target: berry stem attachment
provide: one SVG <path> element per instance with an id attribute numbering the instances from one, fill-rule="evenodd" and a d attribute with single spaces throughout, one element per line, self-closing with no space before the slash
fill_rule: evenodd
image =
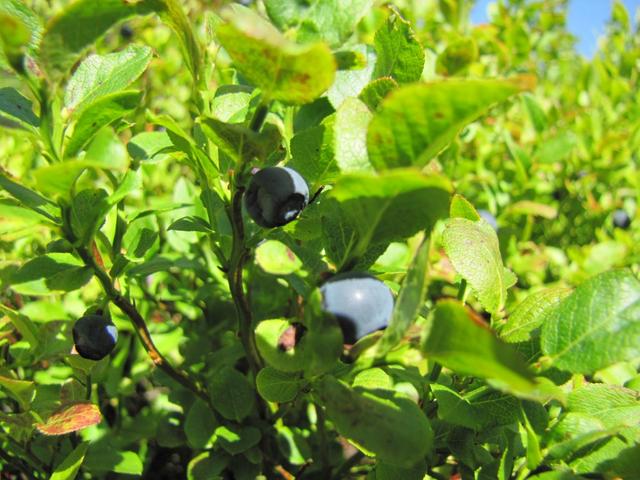
<path id="1" fill-rule="evenodd" d="M 210 399 L 205 389 L 198 383 L 193 380 L 186 372 L 171 365 L 169 361 L 159 352 L 152 339 L 149 331 L 143 318 L 134 305 L 115 288 L 109 276 L 104 269 L 99 266 L 94 257 L 85 247 L 77 247 L 77 252 L 86 265 L 92 269 L 110 300 L 131 320 L 142 343 L 153 363 L 170 377 L 205 401 L 210 406 Z"/>

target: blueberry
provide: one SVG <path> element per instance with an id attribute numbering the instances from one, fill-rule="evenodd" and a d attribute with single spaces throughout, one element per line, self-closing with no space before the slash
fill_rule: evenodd
<path id="1" fill-rule="evenodd" d="M 244 197 L 245 207 L 251 218 L 259 225 L 266 228 L 271 228 L 284 225 L 294 220 L 307 205 L 309 198 L 309 190 L 307 184 L 301 175 L 293 169 L 285 167 L 267 167 L 258 171 L 252 178 Z"/>
<path id="2" fill-rule="evenodd" d="M 622 209 L 619 209 L 613 212 L 613 222 L 614 226 L 618 228 L 625 229 L 629 228 L 630 224 L 631 224 L 631 220 L 629 216 L 626 211 Z"/>
<path id="3" fill-rule="evenodd" d="M 120 31 L 120 35 L 121 35 L 123 39 L 128 40 L 132 38 L 134 33 L 133 29 L 130 25 L 126 24 L 125 24 L 121 26 Z"/>
<path id="4" fill-rule="evenodd" d="M 479 209 L 478 212 L 481 218 L 485 220 L 493 229 L 497 231 L 498 230 L 498 226 L 496 218 L 488 211 L 483 209 Z"/>
<path id="5" fill-rule="evenodd" d="M 364 336 L 374 331 L 386 328 L 390 320 L 394 305 L 394 300 L 391 290 L 382 282 L 369 274 L 361 273 L 346 273 L 337 275 L 322 285 L 320 289 L 323 297 L 323 309 L 335 316 L 342 330 L 345 343 L 352 344 Z"/>
<path id="6" fill-rule="evenodd" d="M 77 320 L 73 327 L 73 338 L 76 350 L 83 358 L 94 360 L 99 360 L 106 356 L 114 349 L 117 339 L 117 329 L 107 317 L 100 315 L 90 314 L 84 316 Z"/>

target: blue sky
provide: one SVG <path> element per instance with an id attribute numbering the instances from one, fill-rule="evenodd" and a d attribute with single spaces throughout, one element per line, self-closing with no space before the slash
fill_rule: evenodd
<path id="1" fill-rule="evenodd" d="M 597 47 L 597 38 L 603 31 L 605 21 L 609 18 L 611 9 L 612 0 L 571 0 L 570 5 L 568 22 L 569 30 L 579 38 L 577 47 L 579 52 L 588 57 L 592 57 Z M 474 23 L 482 23 L 487 21 L 487 17 L 486 13 L 488 4 L 496 0 L 477 0 L 471 16 Z M 631 18 L 635 20 L 635 13 L 640 5 L 640 0 L 622 0 L 631 14 Z"/>

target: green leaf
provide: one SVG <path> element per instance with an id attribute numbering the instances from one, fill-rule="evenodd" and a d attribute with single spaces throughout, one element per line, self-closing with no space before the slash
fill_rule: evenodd
<path id="1" fill-rule="evenodd" d="M 463 72 L 467 67 L 475 61 L 478 55 L 478 48 L 476 43 L 473 38 L 460 37 L 450 39 L 445 49 L 438 57 L 436 67 L 436 72 L 441 75 L 450 76 Z"/>
<path id="2" fill-rule="evenodd" d="M 497 235 L 491 226 L 483 222 L 475 222 L 462 218 L 451 218 L 446 220 L 442 240 L 446 253 L 457 272 L 466 280 L 477 296 L 480 302 L 486 310 L 493 314 L 499 312 L 504 306 L 507 295 L 508 281 L 502 261 Z"/>
<path id="3" fill-rule="evenodd" d="M 258 428 L 250 426 L 242 426 L 231 424 L 220 426 L 216 429 L 216 442 L 225 450 L 232 455 L 237 455 L 245 451 L 258 444 L 261 438 L 261 434 Z"/>
<path id="4" fill-rule="evenodd" d="M 304 383 L 299 377 L 299 375 L 280 371 L 274 368 L 267 366 L 260 371 L 256 378 L 256 386 L 259 394 L 266 400 L 270 402 L 274 402 L 283 403 L 292 401 L 296 396 Z"/>
<path id="5" fill-rule="evenodd" d="M 393 10 L 387 20 L 375 34 L 374 42 L 377 55 L 377 59 L 373 75 L 377 78 L 382 77 L 391 77 L 400 84 L 418 81 L 421 77 L 425 61 L 424 50 L 407 21 L 403 19 L 397 11 Z"/>
<path id="6" fill-rule="evenodd" d="M 464 218 L 476 222 L 480 220 L 481 218 L 474 206 L 465 198 L 459 194 L 455 194 L 452 199 L 450 209 L 450 217 L 455 218 Z"/>
<path id="7" fill-rule="evenodd" d="M 120 449 L 116 449 L 107 445 L 106 449 L 102 442 L 96 442 L 91 445 L 85 459 L 84 465 L 87 470 L 94 472 L 102 472 L 106 471 L 128 475 L 141 475 L 143 471 L 143 464 L 137 453 Z"/>
<path id="8" fill-rule="evenodd" d="M 0 4 L 0 13 L 19 20 L 22 25 L 27 28 L 29 37 L 27 40 L 27 50 L 30 55 L 34 55 L 41 40 L 43 27 L 40 19 L 37 14 L 20 0 L 3 0 Z M 5 42 L 15 43 L 15 39 L 11 38 L 0 33 L 0 37 Z"/>
<path id="9" fill-rule="evenodd" d="M 187 216 L 179 219 L 173 222 L 167 229 L 167 230 L 196 232 L 211 233 L 212 231 L 211 227 L 206 220 L 196 216 Z"/>
<path id="10" fill-rule="evenodd" d="M 589 374 L 620 361 L 630 360 L 640 356 L 640 282 L 629 270 L 613 270 L 596 276 L 583 283 L 556 308 L 542 326 L 541 339 L 542 352 L 548 357 L 549 364 L 559 369 L 577 373 Z"/>
<path id="11" fill-rule="evenodd" d="M 189 410 L 185 420 L 184 429 L 188 442 L 193 448 L 200 449 L 205 448 L 215 433 L 218 423 L 213 413 L 208 405 L 203 401 L 198 399 L 193 404 Z"/>
<path id="12" fill-rule="evenodd" d="M 87 245 L 91 239 L 99 229 L 112 205 L 108 201 L 108 193 L 102 189 L 87 189 L 80 192 L 73 198 L 71 206 L 70 222 L 70 226 L 77 240 L 83 245 Z"/>
<path id="13" fill-rule="evenodd" d="M 201 125 L 205 134 L 219 149 L 230 157 L 236 162 L 243 160 L 250 161 L 256 158 L 263 161 L 279 147 L 281 142 L 281 135 L 278 129 L 274 125 L 270 124 L 265 125 L 259 133 L 254 132 L 242 125 L 225 123 L 215 119 L 208 118 L 201 121 Z"/>
<path id="14" fill-rule="evenodd" d="M 386 172 L 381 175 L 363 173 L 343 175 L 330 192 L 324 206 L 323 225 L 324 234 L 330 246 L 327 253 L 339 268 L 364 255 L 370 245 L 377 245 L 407 238 L 421 230 L 431 228 L 439 218 L 445 217 L 448 211 L 451 186 L 448 180 L 440 176 L 423 174 L 416 170 L 404 169 Z M 341 240 L 338 247 L 331 247 L 335 240 Z"/>
<path id="15" fill-rule="evenodd" d="M 392 77 L 382 77 L 374 80 L 365 86 L 357 97 L 372 111 L 376 111 L 381 103 L 394 89 L 398 87 L 398 83 Z"/>
<path id="16" fill-rule="evenodd" d="M 157 155 L 175 150 L 175 147 L 168 133 L 166 132 L 143 132 L 134 136 L 127 144 L 127 150 L 132 159 L 140 161 L 151 160 Z"/>
<path id="17" fill-rule="evenodd" d="M 359 44 L 351 48 L 354 53 L 361 56 L 366 60 L 366 64 L 363 68 L 351 70 L 346 70 L 336 71 L 335 80 L 327 92 L 327 96 L 332 106 L 336 109 L 347 99 L 353 97 L 357 97 L 366 86 L 371 81 L 376 59 L 375 51 L 372 47 L 364 44 Z"/>
<path id="18" fill-rule="evenodd" d="M 302 262 L 289 247 L 283 243 L 276 240 L 267 240 L 259 245 L 255 251 L 255 258 L 256 262 L 265 272 L 277 275 L 288 275 L 298 271 L 302 266 Z"/>
<path id="19" fill-rule="evenodd" d="M 528 393 L 533 391 L 535 387 L 532 375 L 519 353 L 509 345 L 501 342 L 483 322 L 477 318 L 458 301 L 445 300 L 438 303 L 432 314 L 423 345 L 423 351 L 430 358 L 459 373 L 493 380 L 494 384 L 515 393 Z"/>
<path id="20" fill-rule="evenodd" d="M 334 124 L 334 137 L 335 159 L 337 165 L 341 172 L 372 171 L 373 169 L 368 158 L 366 140 L 367 128 L 371 119 L 371 114 L 366 105 L 357 99 L 353 98 L 348 98 L 336 109 Z"/>
<path id="21" fill-rule="evenodd" d="M 40 124 L 40 120 L 33 111 L 32 105 L 32 101 L 25 97 L 15 89 L 11 87 L 0 88 L 0 116 L 16 123 L 20 127 L 35 133 Z"/>
<path id="22" fill-rule="evenodd" d="M 94 404 L 87 402 L 80 402 L 64 405 L 55 411 L 47 420 L 44 424 L 37 424 L 37 430 L 46 435 L 62 435 L 80 430 L 97 424 L 101 422 L 102 418 L 99 408 Z"/>
<path id="23" fill-rule="evenodd" d="M 287 320 L 281 319 L 270 319 L 261 321 L 257 326 L 255 330 L 256 344 L 260 354 L 268 364 L 279 370 L 286 372 L 298 372 L 304 370 L 303 357 L 303 353 L 298 344 L 290 348 L 283 348 L 281 341 L 286 332 L 295 334 L 295 332 L 287 332 L 292 326 Z"/>
<path id="24" fill-rule="evenodd" d="M 355 30 L 357 25 L 370 9 L 372 4 L 372 0 L 313 0 L 309 2 L 305 2 L 286 0 L 266 0 L 265 5 L 268 14 L 275 25 L 282 30 L 294 27 L 298 27 L 297 37 L 299 41 L 304 42 L 324 40 L 333 48 L 340 47 L 349 39 Z"/>
<path id="25" fill-rule="evenodd" d="M 64 154 L 67 159 L 76 156 L 83 147 L 104 127 L 116 121 L 121 119 L 130 112 L 136 109 L 140 104 L 142 93 L 137 91 L 125 91 L 104 96 L 90 104 L 82 111 L 74 127 L 73 133 L 66 146 Z"/>
<path id="26" fill-rule="evenodd" d="M 223 472 L 230 460 L 230 456 L 224 452 L 218 451 L 205 451 L 192 459 L 189 463 L 187 471 L 187 480 L 210 480 Z"/>
<path id="27" fill-rule="evenodd" d="M 376 353 L 378 357 L 383 356 L 399 343 L 407 330 L 419 314 L 424 304 L 428 285 L 428 271 L 430 242 L 427 238 L 420 246 L 408 270 L 397 299 L 389 325 L 376 345 Z"/>
<path id="28" fill-rule="evenodd" d="M 422 480 L 425 478 L 426 466 L 424 461 L 421 461 L 412 467 L 406 468 L 399 467 L 391 463 L 385 462 L 378 460 L 374 471 L 374 475 L 370 477 L 370 480 L 395 480 L 399 479 L 408 480 Z"/>
<path id="29" fill-rule="evenodd" d="M 551 138 L 539 143 L 534 155 L 535 161 L 545 164 L 560 162 L 566 158 L 574 149 L 578 143 L 578 139 L 574 133 L 569 131 L 560 132 Z"/>
<path id="30" fill-rule="evenodd" d="M 505 324 L 500 331 L 500 337 L 504 340 L 510 343 L 514 343 L 528 341 L 532 336 L 532 332 L 544 324 L 546 320 L 558 306 L 563 299 L 571 293 L 571 288 L 553 287 L 529 295 L 521 302 L 507 319 Z"/>
<path id="31" fill-rule="evenodd" d="M 20 408 L 25 411 L 29 411 L 35 390 L 35 383 L 32 381 L 20 380 L 7 377 L 0 375 L 0 386 L 11 394 L 14 398 L 20 404 Z"/>
<path id="32" fill-rule="evenodd" d="M 199 81 L 202 58 L 198 41 L 196 38 L 189 19 L 185 13 L 181 2 L 177 0 L 147 0 L 163 21 L 169 25 L 177 35 L 184 60 L 188 67 L 195 83 Z"/>
<path id="33" fill-rule="evenodd" d="M 83 442 L 76 447 L 55 469 L 49 480 L 74 480 L 84 460 L 89 444 L 88 442 Z"/>
<path id="34" fill-rule="evenodd" d="M 382 169 L 413 165 L 425 165 L 452 141 L 462 128 L 488 111 L 494 104 L 505 101 L 511 96 L 531 87 L 531 77 L 524 76 L 506 80 L 492 80 L 454 79 L 403 86 L 393 91 L 382 103 L 379 110 L 374 116 L 369 126 L 367 141 L 370 159 L 375 168 Z"/>
<path id="35" fill-rule="evenodd" d="M 623 426 L 637 426 L 640 422 L 640 394 L 633 390 L 616 386 L 603 384 L 587 384 L 569 393 L 567 400 L 567 411 L 575 413 L 584 414 L 598 420 L 607 429 Z"/>
<path id="36" fill-rule="evenodd" d="M 107 31 L 111 27 L 118 22 L 136 14 L 147 14 L 153 11 L 152 2 L 130 2 L 119 0 L 78 0 L 68 6 L 50 21 L 43 36 L 40 52 L 40 61 L 48 72 L 54 77 L 59 77 L 65 74 L 73 65 L 79 56 Z"/>
<path id="37" fill-rule="evenodd" d="M 49 220 L 56 223 L 59 221 L 58 217 L 60 213 L 56 204 L 38 193 L 14 182 L 2 173 L 0 173 L 0 186 L 14 198 L 18 200 L 23 205 L 45 217 Z"/>
<path id="38" fill-rule="evenodd" d="M 145 46 L 131 45 L 119 52 L 102 55 L 92 54 L 80 64 L 67 84 L 65 92 L 64 105 L 69 114 L 73 112 L 80 112 L 83 108 L 104 96 L 113 94 L 125 88 L 138 78 L 144 71 L 151 60 L 152 52 L 150 48 Z"/>
<path id="39" fill-rule="evenodd" d="M 431 389 L 438 405 L 437 414 L 439 419 L 455 425 L 457 425 L 476 430 L 480 429 L 483 423 L 480 413 L 474 406 L 474 405 L 457 392 L 443 385 L 437 384 L 432 384 Z"/>
<path id="40" fill-rule="evenodd" d="M 288 40 L 268 22 L 251 10 L 238 6 L 226 10 L 226 23 L 219 26 L 217 32 L 218 39 L 233 60 L 236 68 L 250 82 L 261 89 L 266 98 L 294 104 L 308 103 L 322 94 L 333 82 L 336 67 L 334 57 L 326 44 L 320 43 L 297 45 Z"/>
<path id="41" fill-rule="evenodd" d="M 241 421 L 252 412 L 254 405 L 254 392 L 249 382 L 246 377 L 236 370 L 230 367 L 224 367 L 213 374 L 208 385 L 210 395 L 214 408 L 227 419 Z"/>
<path id="42" fill-rule="evenodd" d="M 39 345 L 39 333 L 38 328 L 31 320 L 28 316 L 14 310 L 0 303 L 0 314 L 8 317 L 23 338 L 30 343 L 31 347 L 34 349 Z"/>
<path id="43" fill-rule="evenodd" d="M 326 375 L 316 385 L 318 395 L 327 412 L 327 417 L 332 421 L 339 433 L 366 451 L 371 453 L 380 459 L 401 467 L 411 467 L 425 456 L 433 448 L 433 433 L 426 417 L 415 403 L 403 397 L 382 397 L 366 390 L 359 391 L 351 389 L 331 376 Z"/>
<path id="44" fill-rule="evenodd" d="M 10 278 L 11 285 L 24 292 L 28 291 L 44 293 L 55 291 L 67 292 L 75 290 L 83 286 L 91 279 L 93 271 L 72 255 L 67 253 L 50 253 L 35 258 L 22 265 Z"/>
<path id="45" fill-rule="evenodd" d="M 522 99 L 536 132 L 541 133 L 546 130 L 548 121 L 546 115 L 544 111 L 534 96 L 528 93 L 522 94 Z"/>

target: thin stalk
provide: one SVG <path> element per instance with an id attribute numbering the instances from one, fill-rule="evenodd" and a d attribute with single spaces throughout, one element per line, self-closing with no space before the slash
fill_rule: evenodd
<path id="1" fill-rule="evenodd" d="M 361 461 L 365 454 L 359 451 L 344 461 L 335 471 L 331 478 L 338 480 L 345 479 L 348 473 L 357 463 Z"/>
<path id="2" fill-rule="evenodd" d="M 464 304 L 464 301 L 466 293 L 467 281 L 464 279 L 462 279 L 459 285 L 459 287 L 457 295 L 457 299 L 463 302 Z"/>
<path id="3" fill-rule="evenodd" d="M 92 269 L 110 300 L 126 315 L 127 315 L 133 324 L 137 334 L 153 363 L 170 377 L 198 396 L 210 405 L 210 399 L 205 389 L 198 383 L 193 380 L 186 372 L 171 365 L 167 359 L 159 352 L 152 339 L 149 331 L 143 318 L 134 305 L 117 290 L 113 285 L 109 276 L 97 263 L 95 259 L 85 247 L 78 247 L 77 252 L 86 265 Z"/>
<path id="4" fill-rule="evenodd" d="M 328 449 L 328 445 L 326 427 L 326 420 L 324 410 L 318 405 L 316 405 L 317 424 L 319 443 L 319 461 L 321 468 L 321 474 L 322 478 L 330 478 L 330 467 Z"/>
<path id="5" fill-rule="evenodd" d="M 252 314 L 243 283 L 243 270 L 250 253 L 245 244 L 245 234 L 242 216 L 242 201 L 244 190 L 244 186 L 236 186 L 233 194 L 229 212 L 233 233 L 233 241 L 231 257 L 229 264 L 228 280 L 230 291 L 232 295 L 238 316 L 239 324 L 239 335 L 247 356 L 248 362 L 253 374 L 256 375 L 261 366 L 261 361 L 254 338 L 252 324 Z"/>

